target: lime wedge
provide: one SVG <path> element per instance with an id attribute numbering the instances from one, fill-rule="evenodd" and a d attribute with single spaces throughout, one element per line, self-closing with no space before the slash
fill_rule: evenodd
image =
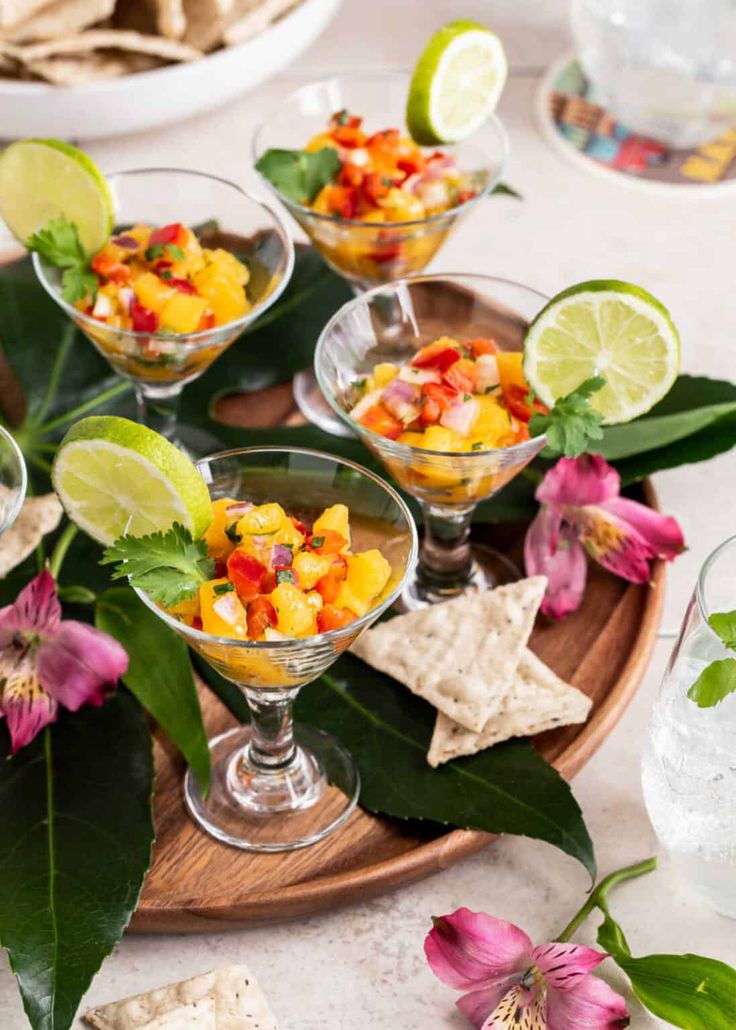
<path id="1" fill-rule="evenodd" d="M 112 231 L 114 223 L 114 205 L 109 186 L 104 176 L 91 159 L 77 148 L 57 140 L 30 139 L 11 144 L 0 154 L 0 214 L 15 237 L 24 244 L 33 233 L 43 228 L 53 219 L 63 215 L 76 225 L 82 245 L 88 253 L 95 253 L 103 247 Z"/>
<path id="2" fill-rule="evenodd" d="M 407 126 L 413 139 L 421 145 L 433 145 L 460 141 L 476 131 L 495 108 L 506 81 L 508 63 L 499 37 L 483 26 L 470 20 L 457 20 L 443 27 L 433 35 L 416 64 L 410 83 L 406 114 Z"/>
<path id="3" fill-rule="evenodd" d="M 550 407 L 559 398 L 574 390 L 590 377 L 600 375 L 607 384 L 591 398 L 590 405 L 601 413 L 605 424 L 626 422 L 646 413 L 669 391 L 679 371 L 680 351 L 679 335 L 666 308 L 647 291 L 630 283 L 610 280 L 584 282 L 569 288 L 554 297 L 536 317 L 528 329 L 524 345 L 524 371 L 526 379 L 541 400 Z"/>
<path id="4" fill-rule="evenodd" d="M 208 490 L 198 470 L 180 450 L 153 430 L 123 418 L 99 415 L 81 420 L 68 431 L 60 445 L 52 469 L 53 485 L 69 518 L 98 542 L 108 545 L 122 535 L 139 536 L 169 528 L 176 521 L 189 529 L 195 538 L 203 534 L 211 519 L 211 504 Z"/>

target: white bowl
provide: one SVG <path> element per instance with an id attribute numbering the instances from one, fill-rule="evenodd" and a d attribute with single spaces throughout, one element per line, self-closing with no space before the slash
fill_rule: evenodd
<path id="1" fill-rule="evenodd" d="M 218 51 L 199 60 L 74 87 L 60 87 L 42 83 L 0 80 L 0 136 L 6 139 L 33 136 L 54 136 L 76 141 L 121 135 L 167 125 L 213 108 L 254 88 L 286 67 L 317 38 L 337 12 L 343 0 L 305 0 L 260 35 L 242 44 Z"/>

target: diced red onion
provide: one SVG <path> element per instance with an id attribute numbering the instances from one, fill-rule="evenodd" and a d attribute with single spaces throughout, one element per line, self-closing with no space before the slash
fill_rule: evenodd
<path id="1" fill-rule="evenodd" d="M 424 369 L 411 366 L 403 366 L 398 374 L 397 378 L 408 383 L 421 385 L 427 383 L 440 383 L 442 378 L 441 372 L 437 369 Z"/>
<path id="2" fill-rule="evenodd" d="M 402 190 L 409 192 L 414 194 L 423 177 L 420 173 L 413 173 L 406 178 L 401 185 Z"/>
<path id="3" fill-rule="evenodd" d="M 239 502 L 226 506 L 226 514 L 231 518 L 240 518 L 249 512 L 254 508 L 255 504 L 245 501 L 247 502 Z"/>
<path id="4" fill-rule="evenodd" d="M 420 412 L 419 400 L 420 394 L 420 387 L 397 377 L 387 386 L 381 395 L 381 401 L 389 412 L 397 419 L 403 422 L 408 423 L 414 420 Z"/>
<path id="5" fill-rule="evenodd" d="M 130 250 L 137 250 L 140 244 L 131 236 L 123 234 L 112 238 L 111 242 L 115 245 L 122 248 Z"/>
<path id="6" fill-rule="evenodd" d="M 499 385 L 500 379 L 497 360 L 495 355 L 491 354 L 481 354 L 476 361 L 476 367 L 478 375 L 477 386 L 477 392 L 483 394 L 488 389 Z"/>
<path id="7" fill-rule="evenodd" d="M 271 568 L 283 567 L 290 567 L 293 562 L 293 553 L 291 549 L 282 544 L 277 543 L 273 546 L 271 554 Z"/>
<path id="8" fill-rule="evenodd" d="M 444 178 L 436 177 L 419 184 L 414 192 L 426 207 L 431 208 L 442 208 L 447 206 L 448 202 L 448 186 Z"/>
<path id="9" fill-rule="evenodd" d="M 118 298 L 127 311 L 130 312 L 132 305 L 136 299 L 135 291 L 128 287 L 121 287 L 118 291 Z"/>
<path id="10" fill-rule="evenodd" d="M 463 436 L 469 436 L 480 409 L 478 403 L 473 397 L 468 400 L 461 400 L 454 403 L 443 413 L 440 419 L 440 424 L 446 428 L 454 430 Z"/>

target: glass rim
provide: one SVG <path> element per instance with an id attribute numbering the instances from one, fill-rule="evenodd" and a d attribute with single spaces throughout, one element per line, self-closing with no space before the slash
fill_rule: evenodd
<path id="1" fill-rule="evenodd" d="M 141 588 L 132 587 L 140 599 L 171 628 L 186 638 L 199 643 L 222 645 L 244 650 L 294 649 L 295 646 L 308 647 L 314 642 L 341 641 L 355 635 L 356 630 L 365 626 L 369 619 L 372 623 L 398 598 L 418 559 L 418 536 L 413 516 L 405 501 L 391 484 L 375 473 L 354 461 L 311 448 L 280 446 L 255 446 L 244 448 L 235 448 L 206 456 L 195 462 L 196 466 L 245 455 L 281 453 L 303 455 L 322 459 L 351 468 L 376 483 L 395 502 L 406 521 L 411 544 L 409 556 L 399 583 L 381 603 L 345 627 L 304 637 L 270 641 L 250 641 L 217 636 L 188 626 L 174 618 L 149 598 Z"/>
<path id="2" fill-rule="evenodd" d="M 128 340 L 153 339 L 193 349 L 210 345 L 214 335 L 222 331 L 243 329 L 261 315 L 279 299 L 291 279 L 295 262 L 295 252 L 293 242 L 281 215 L 268 203 L 230 180 L 220 176 L 191 169 L 179 169 L 166 166 L 122 170 L 106 174 L 104 178 L 108 181 L 118 178 L 164 173 L 194 177 L 218 183 L 236 191 L 248 201 L 260 207 L 270 218 L 275 226 L 286 253 L 286 262 L 284 273 L 272 292 L 267 297 L 268 305 L 259 304 L 238 319 L 209 329 L 188 333 L 162 334 L 111 326 L 80 311 L 68 302 L 55 290 L 45 274 L 44 265 L 35 251 L 31 256 L 36 276 L 47 293 L 74 321 L 98 330 L 106 328 Z"/>
<path id="3" fill-rule="evenodd" d="M 314 369 L 318 384 L 323 395 L 334 411 L 350 428 L 356 435 L 380 439 L 386 447 L 398 457 L 410 455 L 451 458 L 455 460 L 476 459 L 481 456 L 522 454 L 531 449 L 530 445 L 541 440 L 543 447 L 546 443 L 546 433 L 507 447 L 463 452 L 437 451 L 400 443 L 363 426 L 354 420 L 340 405 L 323 379 L 320 358 L 325 346 L 328 335 L 349 310 L 358 307 L 375 296 L 388 291 L 395 291 L 398 287 L 411 286 L 417 283 L 465 280 L 477 280 L 484 283 L 497 283 L 522 289 L 539 297 L 544 305 L 550 298 L 535 289 L 510 279 L 478 273 L 445 273 L 421 274 L 408 276 L 375 286 L 348 301 L 334 313 L 321 332 L 315 348 Z"/>
<path id="4" fill-rule="evenodd" d="M 10 509 L 10 513 L 6 521 L 6 530 L 12 526 L 21 510 L 26 496 L 28 481 L 27 466 L 19 445 L 13 435 L 4 426 L 0 424 L 0 438 L 6 442 L 13 454 L 18 467 L 20 478 L 18 490 L 18 495 Z"/>
<path id="5" fill-rule="evenodd" d="M 255 128 L 251 141 L 251 155 L 254 168 L 260 179 L 288 210 L 329 224 L 373 231 L 416 228 L 433 224 L 444 218 L 455 218 L 491 193 L 499 183 L 507 167 L 510 154 L 510 139 L 503 123 L 495 112 L 489 112 L 486 120 L 476 132 L 488 124 L 492 125 L 501 144 L 501 155 L 496 174 L 490 176 L 488 183 L 473 197 L 448 209 L 420 219 L 382 223 L 373 223 L 355 219 L 342 218 L 315 211 L 306 205 L 299 204 L 287 197 L 259 172 L 256 165 L 262 151 L 258 145 L 261 134 L 273 117 L 302 92 L 330 83 L 362 79 L 384 82 L 391 78 L 409 82 L 412 74 L 408 71 L 395 71 L 388 74 L 370 71 L 353 75 L 337 75 L 311 81 L 290 92 L 278 104 L 273 106 Z M 458 144 L 446 144 L 443 146 L 453 146 Z M 474 134 L 466 139 L 471 140 Z"/>
<path id="6" fill-rule="evenodd" d="M 723 642 L 710 625 L 709 618 L 710 614 L 715 614 L 709 611 L 705 596 L 707 579 L 714 566 L 726 550 L 736 545 L 736 535 L 731 535 L 713 549 L 702 564 L 696 583 L 695 596 L 701 617 L 709 632 L 724 646 Z"/>

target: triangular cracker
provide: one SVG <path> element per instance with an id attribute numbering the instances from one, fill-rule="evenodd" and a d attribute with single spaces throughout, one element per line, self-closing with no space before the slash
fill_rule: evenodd
<path id="1" fill-rule="evenodd" d="M 560 726 L 585 722 L 592 706 L 592 700 L 575 687 L 566 683 L 529 650 L 525 649 L 512 679 L 511 685 L 500 712 L 491 717 L 480 733 L 473 733 L 439 711 L 427 758 L 428 763 L 434 767 L 460 756 L 474 754 L 504 740 L 514 737 L 529 736 Z"/>
<path id="2" fill-rule="evenodd" d="M 191 1027 L 201 1030 L 278 1030 L 277 1023 L 259 986 L 245 965 L 236 965 L 213 971 L 191 979 L 88 1011 L 84 1017 L 85 1022 L 96 1030 L 186 1030 Z"/>
<path id="3" fill-rule="evenodd" d="M 353 644 L 352 651 L 374 667 L 398 680 L 454 721 L 476 733 L 482 731 L 489 719 L 500 710 L 522 652 L 529 637 L 548 581 L 543 577 L 531 577 L 490 591 L 460 597 L 391 619 L 369 630 Z"/>
<path id="4" fill-rule="evenodd" d="M 44 535 L 53 531 L 58 526 L 63 510 L 55 492 L 34 497 L 26 497 L 14 523 L 0 538 L 0 580 L 34 551 Z M 0 502 L 6 488 L 0 486 Z"/>

